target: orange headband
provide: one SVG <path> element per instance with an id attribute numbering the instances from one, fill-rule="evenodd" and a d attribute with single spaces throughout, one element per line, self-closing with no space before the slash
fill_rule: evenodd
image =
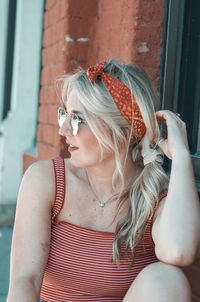
<path id="1" fill-rule="evenodd" d="M 98 63 L 94 66 L 90 66 L 87 71 L 88 78 L 91 83 L 95 81 L 97 77 L 97 76 L 101 76 L 105 85 L 113 99 L 122 116 L 127 120 L 129 124 L 132 124 L 132 106 L 131 93 L 130 89 L 126 87 L 126 86 L 116 79 L 107 73 L 103 71 L 105 66 L 107 62 L 103 60 L 103 62 Z M 134 96 L 132 96 L 133 98 L 133 107 L 134 116 L 133 127 L 136 132 L 138 135 L 138 141 L 140 141 L 143 137 L 146 131 L 146 127 L 143 119 L 138 105 Z"/>

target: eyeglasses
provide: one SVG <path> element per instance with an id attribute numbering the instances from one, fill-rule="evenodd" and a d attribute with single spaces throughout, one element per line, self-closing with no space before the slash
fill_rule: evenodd
<path id="1" fill-rule="evenodd" d="M 73 135 L 76 135 L 78 133 L 79 127 L 79 123 L 86 123 L 86 121 L 84 120 L 75 113 L 73 113 L 73 112 L 69 114 L 70 113 L 66 112 L 64 108 L 60 107 L 58 109 L 58 123 L 61 128 L 66 118 L 70 118 L 70 123 L 71 127 L 73 130 Z"/>

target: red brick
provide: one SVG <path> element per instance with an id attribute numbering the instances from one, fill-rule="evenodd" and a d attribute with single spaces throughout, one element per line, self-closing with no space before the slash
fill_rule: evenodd
<path id="1" fill-rule="evenodd" d="M 134 27 L 135 25 L 135 21 L 137 24 L 138 16 L 138 12 L 139 6 L 138 1 L 131 1 L 128 0 L 124 1 L 123 5 L 121 5 L 121 16 L 120 25 L 125 24 L 132 22 Z"/>
<path id="2" fill-rule="evenodd" d="M 46 6 L 45 4 L 46 10 L 49 10 L 54 4 L 55 6 L 55 3 L 59 0 L 46 0 Z"/>
<path id="3" fill-rule="evenodd" d="M 137 41 L 147 41 L 153 44 L 162 42 L 160 40 L 161 32 L 160 27 L 153 27 L 152 25 L 151 30 L 152 31 L 148 33 L 144 27 L 137 27 L 135 30 L 135 36 Z"/>
<path id="4" fill-rule="evenodd" d="M 54 138 L 53 130 L 53 126 L 41 124 L 38 125 L 38 129 L 37 138 L 38 142 L 40 142 L 48 144 L 53 145 L 53 136 Z"/>
<path id="5" fill-rule="evenodd" d="M 38 156 L 40 160 L 47 159 L 51 159 L 59 155 L 59 148 L 56 148 L 52 146 L 46 144 L 40 143 L 38 143 L 37 146 L 38 152 Z"/>
<path id="6" fill-rule="evenodd" d="M 49 72 L 47 71 L 51 68 L 43 68 L 41 74 L 41 84 L 42 86 L 50 84 L 48 85 L 51 85 L 55 83 L 50 83 L 50 70 Z"/>
<path id="7" fill-rule="evenodd" d="M 49 24 L 50 26 L 54 24 L 58 21 L 60 17 L 59 12 L 60 5 L 60 1 L 57 2 L 59 3 L 52 7 L 51 10 L 49 12 Z"/>
<path id="8" fill-rule="evenodd" d="M 67 70 L 66 69 L 66 63 L 59 63 L 55 65 L 53 65 L 50 67 L 46 67 L 42 69 L 41 81 L 41 85 L 43 86 L 46 85 L 50 85 L 55 84 L 56 80 L 60 77 L 65 74 Z"/>
<path id="9" fill-rule="evenodd" d="M 78 62 L 83 61 L 87 58 L 88 48 L 88 43 L 77 42 L 77 43 L 69 45 L 67 49 L 67 54 L 66 52 L 68 62 L 72 60 L 76 60 Z"/>
<path id="10" fill-rule="evenodd" d="M 57 1 L 56 5 L 55 5 L 51 7 L 45 12 L 44 17 L 44 28 L 46 29 L 51 26 L 58 22 L 60 20 L 70 15 L 68 11 L 69 3 L 69 1 L 67 0 L 59 0 L 61 1 Z"/>
<path id="11" fill-rule="evenodd" d="M 146 1 L 139 1 L 138 19 L 139 25 L 144 25 L 142 26 L 148 25 L 146 26 L 150 25 L 152 26 L 159 25 L 161 26 L 163 18 L 163 0 L 149 0 L 148 2 Z"/>
<path id="12" fill-rule="evenodd" d="M 43 33 L 43 47 L 46 47 L 52 44 L 53 29 L 53 25 L 52 27 L 45 29 Z"/>
<path id="13" fill-rule="evenodd" d="M 53 25 L 68 15 L 68 5 L 69 1 L 63 0 L 61 1 L 57 1 L 56 5 L 55 5 L 49 9 L 49 10 L 45 12 L 45 20 L 44 24 L 45 28 L 46 28 Z"/>
<path id="14" fill-rule="evenodd" d="M 42 66 L 48 66 L 56 64 L 60 62 L 66 62 L 66 46 L 67 42 L 65 41 L 61 41 L 53 45 L 43 49 L 42 54 Z"/>
<path id="15" fill-rule="evenodd" d="M 68 8 L 69 10 L 69 0 L 61 0 L 60 3 L 60 7 L 59 5 L 60 10 L 59 15 L 60 15 L 60 19 L 61 19 L 69 15 Z"/>
<path id="16" fill-rule="evenodd" d="M 91 16 L 92 15 L 97 14 L 98 10 L 98 1 L 96 0 L 68 0 L 70 1 L 69 14 L 70 16 L 77 17 L 82 17 L 87 18 Z"/>
<path id="17" fill-rule="evenodd" d="M 82 19 L 70 18 L 69 21 L 69 27 L 68 25 L 69 30 L 68 32 L 70 36 L 74 39 L 83 38 L 88 38 L 88 32 L 90 25 L 90 20 L 86 19 Z"/>
<path id="18" fill-rule="evenodd" d="M 101 60 L 103 58 L 107 58 L 118 57 L 133 60 L 133 52 L 131 51 L 133 47 L 134 27 L 137 20 L 138 1 L 132 1 L 130 0 L 121 2 L 120 4 L 115 1 L 109 1 L 109 5 L 105 0 L 99 4 L 99 19 L 96 20 L 96 30 L 93 31 L 94 35 L 90 38 L 94 40 L 93 41 L 88 51 L 88 55 L 89 65 L 94 62 Z M 112 26 L 112 19 L 109 15 L 109 10 L 112 14 L 112 17 L 115 18 L 115 24 L 116 25 Z M 128 10 L 128 18 L 126 18 L 126 13 Z M 114 15 L 115 10 L 118 12 Z M 125 4 L 126 8 L 123 8 Z"/>
<path id="19" fill-rule="evenodd" d="M 60 92 L 59 91 L 56 86 L 57 85 L 48 85 L 50 86 L 45 86 L 41 87 L 40 94 L 40 104 L 44 105 L 48 104 L 51 105 L 55 105 L 60 104 L 59 98 L 60 97 L 56 94 Z"/>
<path id="20" fill-rule="evenodd" d="M 151 68 L 144 66 L 143 66 L 141 62 L 139 64 L 139 61 L 137 65 L 141 66 L 145 71 L 149 77 L 152 82 L 155 89 L 157 90 L 158 86 L 158 75 L 159 71 L 158 68 L 154 68 L 150 67 Z"/>
<path id="21" fill-rule="evenodd" d="M 131 7 L 127 7 L 127 9 L 124 13 L 124 10 L 122 10 L 122 6 L 118 4 L 113 4 L 113 8 L 112 6 L 109 10 L 105 10 L 103 13 L 102 19 L 102 23 L 109 28 L 118 28 L 118 35 L 120 35 L 120 29 L 122 24 L 129 24 L 130 28 L 133 28 L 134 24 L 133 22 L 134 18 L 134 16 L 137 12 L 138 11 L 133 12 Z M 112 22 L 109 21 L 113 20 L 112 21 Z"/>
<path id="22" fill-rule="evenodd" d="M 44 14 L 44 29 L 46 29 L 49 25 L 49 15 L 47 10 Z"/>
<path id="23" fill-rule="evenodd" d="M 65 36 L 69 30 L 68 21 L 69 21 L 68 18 L 65 18 L 63 19 L 44 30 L 43 41 L 43 47 L 47 47 L 56 43 L 64 40 Z"/>
<path id="24" fill-rule="evenodd" d="M 60 144 L 61 139 L 59 134 L 58 133 L 59 128 L 54 126 L 43 124 L 39 124 L 38 127 L 38 132 L 37 136 L 38 142 L 40 142 L 45 143 L 51 145 L 55 147 L 60 147 L 61 143 Z"/>
<path id="25" fill-rule="evenodd" d="M 43 124 L 46 124 L 53 125 L 57 126 L 58 122 L 57 121 L 57 110 L 58 106 L 50 105 L 41 105 L 39 108 L 38 117 L 38 121 Z"/>

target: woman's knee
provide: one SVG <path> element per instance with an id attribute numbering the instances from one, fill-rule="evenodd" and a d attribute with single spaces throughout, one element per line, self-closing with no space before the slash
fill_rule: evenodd
<path id="1" fill-rule="evenodd" d="M 156 262 L 146 266 L 139 274 L 138 277 L 148 279 L 148 281 L 152 281 L 151 280 L 160 282 L 165 281 L 177 281 L 185 283 L 188 283 L 187 279 L 185 275 L 181 269 L 179 267 L 161 262 Z"/>
<path id="2" fill-rule="evenodd" d="M 124 299 L 124 301 L 143 301 L 143 299 L 140 300 L 139 297 L 147 297 L 152 295 L 152 299 L 161 296 L 160 301 L 165 301 L 165 300 L 162 300 L 162 296 L 166 295 L 166 300 L 168 295 L 169 299 L 177 298 L 176 302 L 177 301 L 190 302 L 191 300 L 191 291 L 189 283 L 186 277 L 181 269 L 175 266 L 163 263 L 164 262 L 156 262 L 145 267 L 138 275 L 129 289 L 126 296 L 129 299 Z"/>
<path id="3" fill-rule="evenodd" d="M 138 276 L 141 280 L 142 278 L 146 285 L 147 286 L 153 286 L 163 288 L 169 287 L 175 290 L 179 289 L 183 291 L 186 290 L 186 291 L 190 290 L 189 282 L 188 281 L 185 275 L 181 269 L 175 266 L 161 262 L 157 262 L 147 266 L 142 270 Z M 146 280 L 147 282 L 144 281 Z"/>

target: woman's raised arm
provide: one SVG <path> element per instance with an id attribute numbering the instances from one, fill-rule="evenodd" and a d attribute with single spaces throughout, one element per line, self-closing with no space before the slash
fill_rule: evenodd
<path id="1" fill-rule="evenodd" d="M 168 193 L 165 203 L 161 212 L 156 219 L 152 229 L 153 233 L 152 233 L 155 244 L 156 255 L 160 261 L 180 266 L 189 266 L 196 260 L 197 260 L 200 254 L 200 208 L 198 195 L 196 187 L 191 157 L 187 139 L 186 124 L 173 112 L 166 110 L 156 112 L 156 114 L 161 123 L 167 125 L 168 137 L 160 143 L 160 146 L 167 157 L 172 160 L 172 165 Z"/>

